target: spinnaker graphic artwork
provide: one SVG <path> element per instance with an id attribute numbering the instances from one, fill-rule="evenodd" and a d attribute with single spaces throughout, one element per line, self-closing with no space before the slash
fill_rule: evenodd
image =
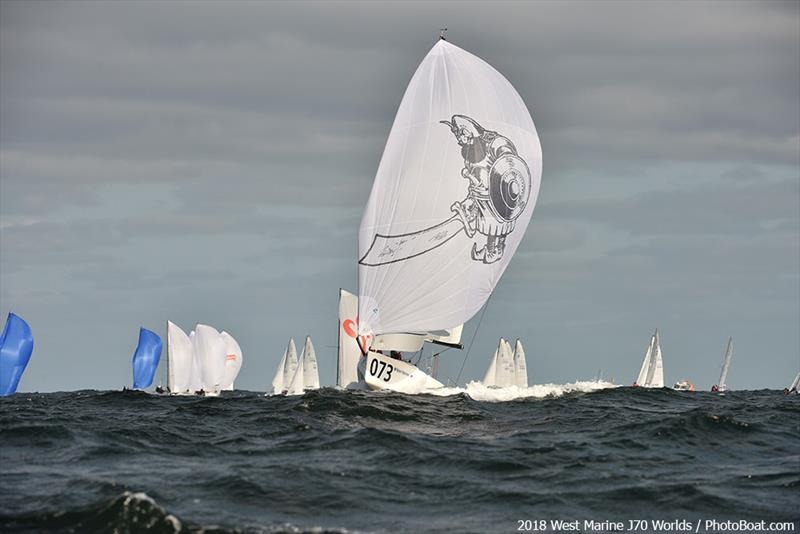
<path id="1" fill-rule="evenodd" d="M 7 396 L 16 392 L 20 380 L 30 359 L 33 349 L 33 338 L 31 330 L 27 322 L 15 314 L 9 312 L 0 340 L 0 396 Z"/>

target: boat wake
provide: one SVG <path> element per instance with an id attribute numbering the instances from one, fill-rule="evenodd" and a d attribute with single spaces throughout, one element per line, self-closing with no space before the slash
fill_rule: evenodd
<path id="1" fill-rule="evenodd" d="M 504 402 L 527 398 L 548 398 L 559 397 L 566 394 L 581 392 L 586 393 L 620 386 L 609 382 L 593 380 L 594 381 L 577 381 L 573 383 L 561 384 L 551 384 L 531 385 L 527 387 L 511 386 L 501 387 L 487 386 L 478 381 L 469 382 L 465 387 L 448 387 L 421 391 L 421 393 L 442 396 L 465 394 L 476 401 L 495 402 Z"/>

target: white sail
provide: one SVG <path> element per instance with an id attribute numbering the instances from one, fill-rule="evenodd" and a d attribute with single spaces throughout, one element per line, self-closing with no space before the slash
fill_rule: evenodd
<path id="1" fill-rule="evenodd" d="M 513 354 L 510 345 L 505 339 L 501 339 L 496 366 L 495 385 L 499 387 L 507 387 L 515 384 Z"/>
<path id="2" fill-rule="evenodd" d="M 304 384 L 304 373 L 302 365 L 299 362 L 285 390 L 287 395 L 302 395 L 305 389 Z M 287 363 L 289 360 L 287 356 Z"/>
<path id="3" fill-rule="evenodd" d="M 191 385 L 191 375 L 193 364 L 193 354 L 192 343 L 189 337 L 182 329 L 168 320 L 167 329 L 168 380 L 168 385 L 169 391 L 176 394 L 181 393 L 188 393 Z"/>
<path id="4" fill-rule="evenodd" d="M 659 388 L 664 387 L 663 364 L 662 355 L 658 333 L 656 329 L 655 340 L 655 350 L 653 362 L 653 373 L 648 382 L 648 387 Z"/>
<path id="5" fill-rule="evenodd" d="M 223 376 L 222 385 L 222 390 L 233 390 L 235 381 L 241 369 L 243 361 L 243 357 L 241 349 L 237 341 L 228 333 L 224 331 L 219 334 L 225 343 L 226 348 L 225 371 Z"/>
<path id="6" fill-rule="evenodd" d="M 792 383 L 789 388 L 788 388 L 790 392 L 798 392 L 798 388 L 800 388 L 800 373 L 798 373 L 794 379 Z"/>
<path id="7" fill-rule="evenodd" d="M 225 342 L 218 331 L 209 325 L 198 324 L 195 329 L 195 346 L 201 371 L 201 375 L 204 389 L 206 393 L 212 393 L 221 391 L 225 370 L 226 346 Z"/>
<path id="8" fill-rule="evenodd" d="M 312 390 L 319 389 L 320 385 L 317 361 L 312 341 L 310 336 L 307 336 L 301 358 L 303 373 L 303 386 L 305 390 Z"/>
<path id="9" fill-rule="evenodd" d="M 724 356 L 722 365 L 721 372 L 718 384 L 718 391 L 722 392 L 727 390 L 727 386 L 726 381 L 729 368 L 731 361 L 733 350 L 732 337 L 730 337 L 728 342 Z"/>
<path id="10" fill-rule="evenodd" d="M 527 388 L 528 386 L 527 364 L 524 349 L 521 340 L 517 339 L 516 342 L 514 351 L 515 379 L 515 383 L 518 387 Z"/>
<path id="11" fill-rule="evenodd" d="M 506 79 L 483 60 L 441 39 L 428 53 L 413 76 L 400 105 L 380 163 L 359 231 L 359 334 L 424 333 L 451 329 L 466 322 L 483 306 L 508 265 L 525 232 L 538 195 L 541 172 L 541 148 L 533 121 L 521 97 Z"/>
<path id="12" fill-rule="evenodd" d="M 464 324 L 463 324 L 449 330 L 446 330 L 440 333 L 430 333 L 425 337 L 425 341 L 444 345 L 460 347 L 462 333 Z"/>
<path id="13" fill-rule="evenodd" d="M 202 375 L 202 366 L 197 345 L 197 337 L 195 332 L 193 329 L 189 335 L 190 342 L 192 347 L 192 363 L 190 375 L 190 383 L 189 392 L 193 394 L 204 389 L 204 385 Z"/>
<path id="14" fill-rule="evenodd" d="M 502 339 L 495 351 L 483 380 L 483 384 L 486 386 L 496 386 L 496 375 L 497 363 L 499 355 L 502 345 Z"/>
<path id="15" fill-rule="evenodd" d="M 339 304 L 337 380 L 337 386 L 344 387 L 359 380 L 357 370 L 359 361 L 363 353 L 358 344 L 358 297 L 343 289 L 340 289 Z M 364 344 L 366 344 L 366 337 L 362 337 Z"/>
<path id="16" fill-rule="evenodd" d="M 646 349 L 645 356 L 639 373 L 635 381 L 635 385 L 642 386 L 646 386 L 647 380 L 647 376 L 650 366 L 652 360 L 654 340 L 654 335 L 650 341 Z"/>
<path id="17" fill-rule="evenodd" d="M 287 384 L 285 384 L 284 379 L 285 374 L 286 364 L 288 353 L 288 347 L 284 352 L 284 353 L 271 383 L 272 389 L 272 394 L 278 395 L 283 393 L 286 389 Z"/>
<path id="18" fill-rule="evenodd" d="M 299 365 L 295 342 L 293 338 L 290 338 L 287 348 L 285 364 L 284 369 L 283 382 L 286 387 L 290 387 L 293 381 Z"/>

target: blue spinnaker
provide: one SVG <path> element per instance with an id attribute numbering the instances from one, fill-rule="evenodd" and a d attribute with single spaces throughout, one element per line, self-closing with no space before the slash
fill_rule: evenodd
<path id="1" fill-rule="evenodd" d="M 13 313 L 9 313 L 0 341 L 0 396 L 6 396 L 15 393 L 21 377 L 27 365 L 33 350 L 33 337 L 29 325 L 21 318 Z"/>
<path id="2" fill-rule="evenodd" d="M 153 332 L 144 328 L 140 328 L 139 340 L 137 348 L 133 356 L 133 389 L 144 389 L 151 386 L 158 366 L 162 349 L 162 342 L 160 336 Z"/>

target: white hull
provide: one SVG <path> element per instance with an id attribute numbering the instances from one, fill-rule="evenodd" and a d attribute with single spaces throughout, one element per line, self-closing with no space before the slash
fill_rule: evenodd
<path id="1" fill-rule="evenodd" d="M 427 390 L 445 387 L 444 385 L 408 362 L 397 360 L 376 352 L 368 351 L 364 373 L 366 383 L 372 390 L 388 390 L 411 394 L 415 394 Z"/>

